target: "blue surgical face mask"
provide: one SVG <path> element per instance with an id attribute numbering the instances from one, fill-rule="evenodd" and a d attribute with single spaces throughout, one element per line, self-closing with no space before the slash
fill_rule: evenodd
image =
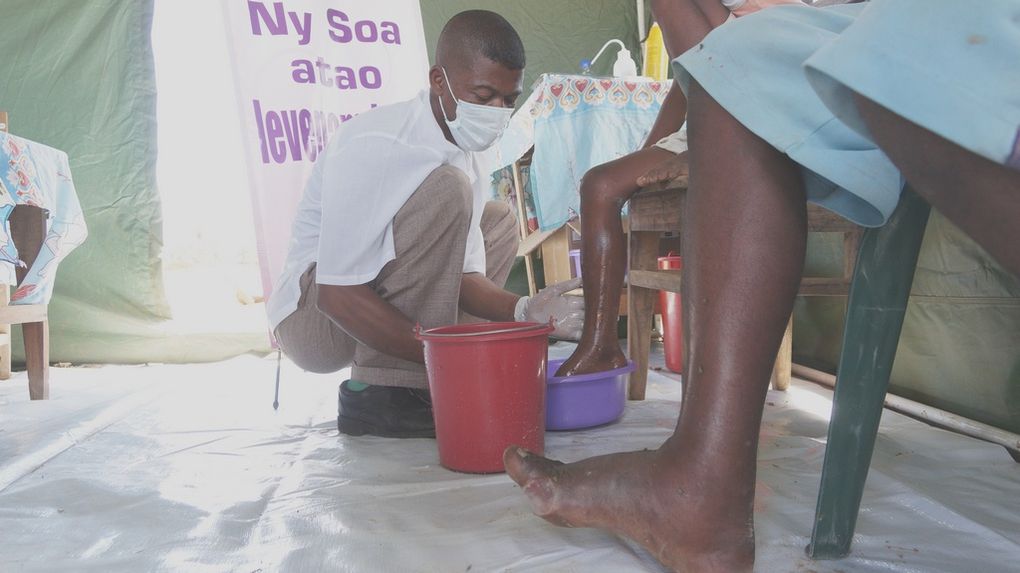
<path id="1" fill-rule="evenodd" d="M 513 108 L 496 107 L 476 104 L 459 100 L 453 92 L 445 68 L 442 68 L 447 85 L 450 92 L 457 104 L 456 112 L 457 116 L 455 120 L 450 120 L 439 97 L 439 102 L 445 120 L 458 147 L 466 151 L 482 151 L 489 148 L 497 141 L 504 131 L 513 112 Z"/>

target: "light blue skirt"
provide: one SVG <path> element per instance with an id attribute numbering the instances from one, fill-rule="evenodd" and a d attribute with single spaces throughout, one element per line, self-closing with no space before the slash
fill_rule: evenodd
<path id="1" fill-rule="evenodd" d="M 873 0 L 848 29 L 806 61 L 806 71 L 810 84 L 835 115 L 860 134 L 869 135 L 852 100 L 852 90 L 907 119 L 987 159 L 1020 169 L 1020 3 L 1016 0 L 981 0 L 977 2 L 917 0 Z"/>
<path id="2" fill-rule="evenodd" d="M 674 70 L 685 92 L 693 79 L 746 127 L 801 165 L 808 199 L 863 226 L 881 226 L 896 207 L 902 186 L 901 176 L 883 152 L 872 142 L 850 98 L 853 89 L 911 121 L 993 161 L 1020 168 L 1020 3 L 1015 0 L 982 0 L 978 2 L 914 0 L 874 0 L 868 3 L 816 8 L 808 6 L 778 6 L 726 23 L 674 61 Z"/>

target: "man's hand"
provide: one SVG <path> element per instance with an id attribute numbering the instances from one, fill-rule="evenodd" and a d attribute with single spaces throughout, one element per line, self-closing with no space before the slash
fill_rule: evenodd
<path id="1" fill-rule="evenodd" d="M 636 182 L 639 187 L 645 187 L 659 183 L 666 183 L 681 177 L 687 177 L 689 174 L 689 167 L 688 154 L 684 152 L 664 161 L 658 165 L 649 170 L 643 175 L 638 178 Z"/>
<path id="2" fill-rule="evenodd" d="M 578 278 L 551 285 L 530 298 L 522 299 L 524 307 L 516 318 L 539 323 L 547 323 L 552 317 L 555 327 L 552 336 L 557 338 L 576 341 L 580 339 L 584 320 L 584 302 L 583 297 L 566 295 L 570 291 L 579 288 L 583 282 Z"/>

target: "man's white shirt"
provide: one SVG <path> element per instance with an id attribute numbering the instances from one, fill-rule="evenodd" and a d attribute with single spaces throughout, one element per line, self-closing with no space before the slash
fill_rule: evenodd
<path id="1" fill-rule="evenodd" d="M 460 168 L 470 179 L 473 189 L 473 213 L 465 252 L 464 273 L 486 273 L 484 242 L 479 224 L 484 204 L 491 193 L 491 164 L 486 153 L 468 153 L 446 140 L 431 110 L 428 93 L 425 89 L 414 99 L 370 110 L 344 123 L 335 134 L 315 165 L 308 181 L 293 224 L 288 254 L 283 270 L 267 303 L 267 312 L 272 330 L 296 309 L 300 295 L 299 278 L 312 264 L 316 263 L 316 283 L 330 285 L 358 285 L 372 281 L 387 263 L 395 258 L 393 219 L 399 210 L 431 172 L 444 164 Z"/>

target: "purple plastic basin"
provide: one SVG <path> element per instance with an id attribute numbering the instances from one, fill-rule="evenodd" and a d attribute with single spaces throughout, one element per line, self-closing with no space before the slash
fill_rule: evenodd
<path id="1" fill-rule="evenodd" d="M 585 428 L 609 423 L 618 419 L 622 414 L 626 400 L 627 382 L 627 375 L 636 368 L 632 362 L 623 367 L 599 373 L 560 377 L 554 375 L 565 359 L 550 360 L 547 365 L 546 430 L 569 430 Z"/>

